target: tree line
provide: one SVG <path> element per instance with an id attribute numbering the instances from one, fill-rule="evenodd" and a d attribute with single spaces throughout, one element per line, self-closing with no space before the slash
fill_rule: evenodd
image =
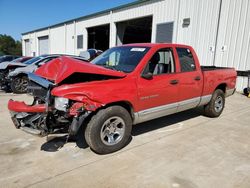
<path id="1" fill-rule="evenodd" d="M 21 56 L 22 54 L 22 43 L 20 41 L 16 40 L 14 40 L 11 36 L 4 34 L 0 34 L 0 55 L 17 55 Z"/>

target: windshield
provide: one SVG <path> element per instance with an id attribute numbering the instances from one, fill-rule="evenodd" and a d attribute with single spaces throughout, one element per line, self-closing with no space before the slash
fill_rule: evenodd
<path id="1" fill-rule="evenodd" d="M 150 47 L 146 47 L 126 46 L 122 46 L 120 47 L 115 47 L 108 50 L 103 53 L 92 61 L 91 63 L 102 66 L 106 68 L 107 68 L 128 73 L 132 72 L 136 67 L 141 60 L 148 51 Z"/>
<path id="2" fill-rule="evenodd" d="M 40 55 L 39 57 L 35 57 L 31 59 L 24 62 L 22 63 L 27 64 L 29 65 L 32 64 L 41 59 Z"/>

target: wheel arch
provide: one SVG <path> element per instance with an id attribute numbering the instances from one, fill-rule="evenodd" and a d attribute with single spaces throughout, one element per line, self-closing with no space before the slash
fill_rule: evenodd
<path id="1" fill-rule="evenodd" d="M 23 72 L 21 72 L 17 74 L 11 77 L 13 77 L 13 78 L 25 76 L 28 77 L 27 73 Z"/>
<path id="2" fill-rule="evenodd" d="M 222 83 L 220 84 L 216 87 L 214 91 L 218 89 L 221 89 L 225 94 L 226 92 L 227 84 L 226 83 Z"/>
<path id="3" fill-rule="evenodd" d="M 109 104 L 105 105 L 105 108 L 112 106 L 120 106 L 126 109 L 129 113 L 133 121 L 134 117 L 134 109 L 132 104 L 128 101 L 115 101 L 117 102 L 107 103 Z"/>

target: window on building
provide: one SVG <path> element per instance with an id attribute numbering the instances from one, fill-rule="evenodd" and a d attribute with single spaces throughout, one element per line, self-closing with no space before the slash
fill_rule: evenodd
<path id="1" fill-rule="evenodd" d="M 77 38 L 77 49 L 82 49 L 83 47 L 83 35 L 78 35 Z"/>
<path id="2" fill-rule="evenodd" d="M 186 72 L 195 71 L 196 69 L 195 62 L 193 56 L 191 52 L 188 48 L 176 48 L 178 54 L 181 70 L 181 72 Z"/>
<path id="3" fill-rule="evenodd" d="M 167 22 L 169 23 L 165 23 L 157 24 L 156 31 L 156 42 L 159 43 L 172 43 L 173 33 L 174 22 Z"/>

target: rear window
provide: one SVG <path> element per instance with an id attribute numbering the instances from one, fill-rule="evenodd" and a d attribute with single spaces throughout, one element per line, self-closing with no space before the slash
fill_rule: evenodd
<path id="1" fill-rule="evenodd" d="M 195 71 L 196 69 L 195 62 L 192 54 L 190 50 L 191 49 L 185 48 L 176 48 L 179 59 L 181 70 L 181 72 L 186 72 Z"/>

